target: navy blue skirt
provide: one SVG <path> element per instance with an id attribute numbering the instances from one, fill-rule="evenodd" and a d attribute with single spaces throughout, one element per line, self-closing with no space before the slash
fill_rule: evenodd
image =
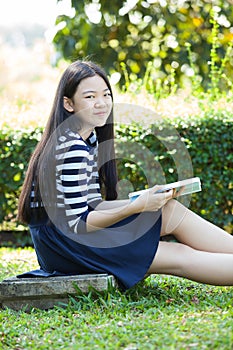
<path id="1" fill-rule="evenodd" d="M 162 218 L 161 211 L 155 213 L 147 212 L 138 215 L 134 215 L 108 228 L 104 229 L 105 241 L 109 236 L 109 248 L 106 242 L 105 247 L 94 245 L 83 244 L 73 239 L 63 232 L 52 223 L 46 219 L 37 221 L 29 225 L 30 231 L 40 267 L 40 269 L 17 276 L 23 277 L 67 275 L 106 273 L 114 275 L 123 289 L 129 289 L 144 278 L 155 256 L 159 244 Z M 122 244 L 117 240 L 117 244 L 112 244 L 111 237 L 127 237 L 128 234 L 129 239 L 123 240 Z M 101 235 L 102 229 L 91 233 L 86 233 L 86 235 Z"/>

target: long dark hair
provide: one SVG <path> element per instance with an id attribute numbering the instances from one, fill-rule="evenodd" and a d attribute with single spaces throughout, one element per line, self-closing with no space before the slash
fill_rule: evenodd
<path id="1" fill-rule="evenodd" d="M 63 103 L 64 96 L 72 99 L 76 91 L 78 86 L 83 79 L 99 75 L 105 82 L 112 95 L 112 90 L 106 74 L 100 66 L 90 61 L 78 61 L 72 63 L 65 71 L 62 76 L 58 85 L 50 115 L 41 139 L 37 145 L 31 157 L 19 199 L 18 210 L 18 220 L 24 223 L 29 223 L 32 215 L 31 200 L 32 186 L 34 189 L 34 200 L 38 205 L 37 212 L 44 211 L 41 196 L 39 176 L 48 165 L 51 165 L 51 161 L 55 163 L 55 150 L 52 142 L 50 142 L 51 136 L 59 132 L 59 126 L 63 123 L 67 121 L 72 114 L 65 109 Z M 99 145 L 99 161 L 100 166 L 99 171 L 101 190 L 106 200 L 112 200 L 117 198 L 116 186 L 117 184 L 117 176 L 115 156 L 114 145 L 114 135 L 113 112 L 112 110 L 104 127 L 96 127 L 96 133 Z M 101 147 L 101 143 L 107 141 L 108 147 Z M 53 182 L 55 182 L 55 169 L 54 174 Z"/>

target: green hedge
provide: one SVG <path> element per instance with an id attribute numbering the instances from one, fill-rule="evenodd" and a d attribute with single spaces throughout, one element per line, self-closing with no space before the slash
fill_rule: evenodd
<path id="1" fill-rule="evenodd" d="M 233 229 L 232 219 L 233 155 L 232 143 L 233 137 L 232 114 L 220 111 L 213 114 L 209 113 L 201 117 L 178 118 L 174 120 L 163 120 L 152 125 L 144 126 L 140 124 L 124 124 L 116 125 L 116 152 L 118 160 L 119 177 L 124 180 L 119 183 L 119 188 L 125 197 L 130 190 L 137 190 L 158 183 L 169 182 L 191 176 L 200 176 L 202 183 L 202 192 L 193 195 L 189 207 L 205 218 L 226 229 L 232 233 Z M 41 129 L 17 131 L 5 128 L 0 133 L 1 158 L 0 169 L 1 173 L 0 182 L 0 203 L 1 207 L 0 222 L 7 221 L 15 222 L 17 208 L 17 201 L 25 170 L 27 166 L 29 157 L 41 135 Z"/>
<path id="2" fill-rule="evenodd" d="M 17 210 L 17 200 L 24 176 L 25 170 L 27 169 L 28 161 L 32 152 L 41 136 L 42 129 L 28 130 L 30 129 L 20 130 L 14 130 L 9 128 L 5 128 L 0 131 L 0 147 L 1 151 L 0 158 L 0 205 L 1 209 L 0 214 L 0 223 L 6 221 L 15 222 Z"/>

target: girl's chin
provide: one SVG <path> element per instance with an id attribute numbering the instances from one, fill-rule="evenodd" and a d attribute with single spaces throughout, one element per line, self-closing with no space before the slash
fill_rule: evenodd
<path id="1" fill-rule="evenodd" d="M 104 122 L 96 124 L 96 127 L 103 127 L 106 123 L 107 122 Z"/>
<path id="2" fill-rule="evenodd" d="M 107 118 L 102 118 L 104 119 L 101 119 L 97 121 L 96 122 L 96 127 L 100 127 L 105 125 L 107 121 Z"/>

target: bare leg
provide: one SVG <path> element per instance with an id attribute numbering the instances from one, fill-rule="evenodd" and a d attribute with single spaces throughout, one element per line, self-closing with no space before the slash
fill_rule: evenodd
<path id="1" fill-rule="evenodd" d="M 165 235 L 170 233 L 174 235 L 178 240 L 178 241 L 195 249 L 208 252 L 213 252 L 226 253 L 233 254 L 233 236 L 232 236 L 223 230 L 200 217 L 181 204 L 175 200 L 170 200 L 163 209 L 163 215 L 162 213 L 163 222 L 162 226 L 161 235 Z"/>
<path id="2" fill-rule="evenodd" d="M 233 285 L 233 254 L 216 253 L 212 253 L 196 250 L 180 243 L 164 242 L 160 242 L 156 255 L 152 264 L 148 271 L 148 274 L 166 274 L 173 275 L 190 279 L 194 281 L 216 285 L 224 285 L 226 286 Z"/>
<path id="3" fill-rule="evenodd" d="M 182 205 L 177 201 L 171 199 L 163 209 L 163 221 L 161 234 L 165 235 L 170 233 L 174 234 L 181 243 L 160 242 L 157 252 L 148 273 L 166 274 L 178 276 L 190 279 L 199 282 L 217 285 L 233 285 L 233 237 L 221 229 L 198 216 Z"/>

